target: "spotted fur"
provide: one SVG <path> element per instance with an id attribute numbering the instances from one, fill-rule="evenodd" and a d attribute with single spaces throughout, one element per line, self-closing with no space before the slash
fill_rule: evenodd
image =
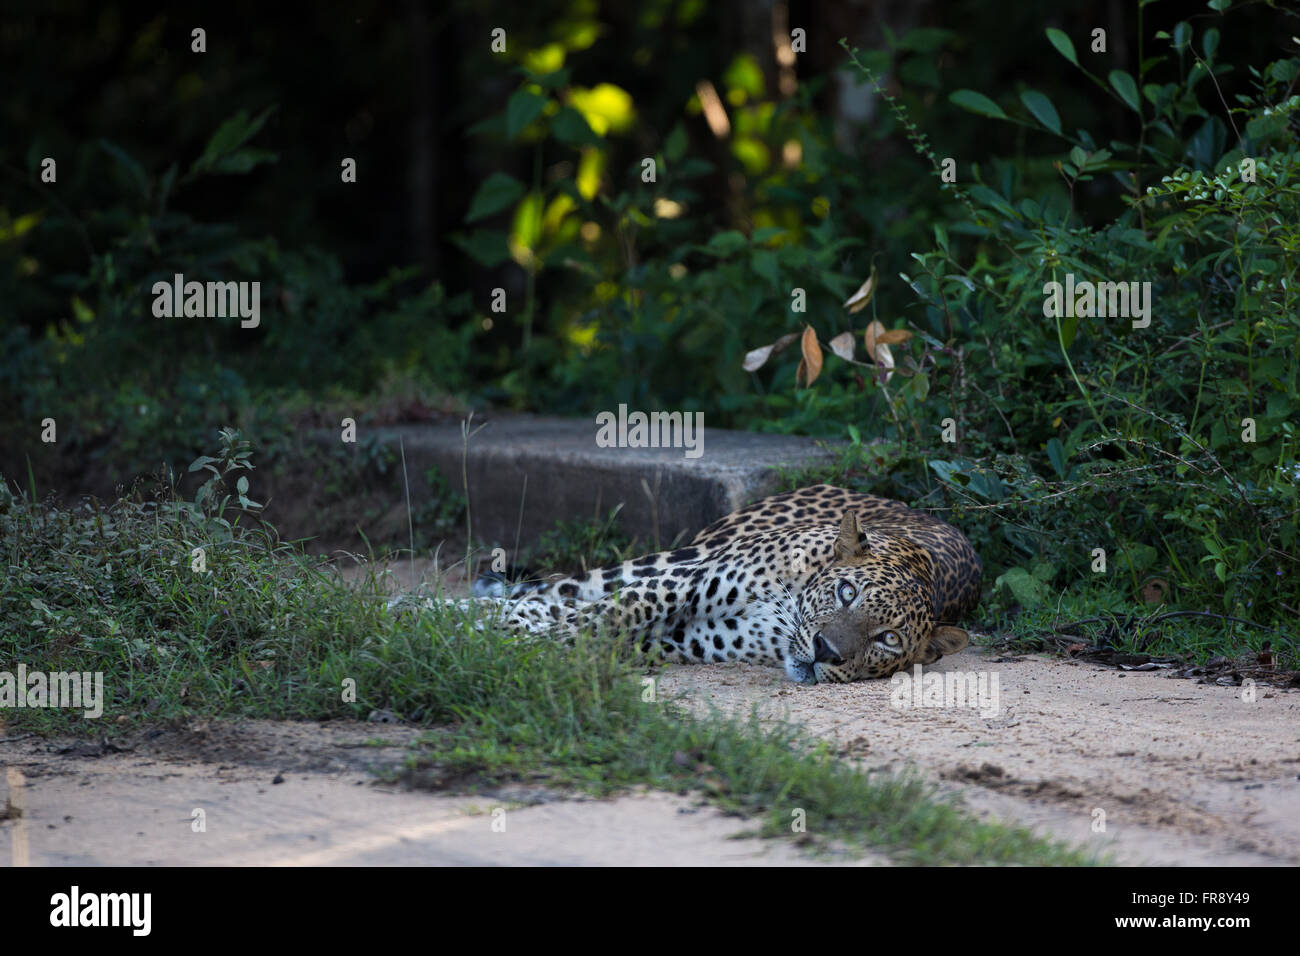
<path id="1" fill-rule="evenodd" d="M 929 664 L 966 646 L 967 633 L 953 624 L 978 604 L 982 566 L 967 539 L 953 526 L 899 503 L 822 484 L 767 498 L 713 522 L 684 547 L 645 556 L 578 576 L 558 578 L 512 598 L 491 601 L 502 609 L 504 624 L 513 631 L 570 638 L 583 629 L 607 629 L 629 634 L 645 652 L 658 648 L 668 660 L 687 662 L 745 661 L 782 665 L 793 680 L 806 684 L 886 677 L 915 663 Z"/>

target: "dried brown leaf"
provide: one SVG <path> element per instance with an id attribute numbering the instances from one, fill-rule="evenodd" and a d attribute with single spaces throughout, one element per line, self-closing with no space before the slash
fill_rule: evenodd
<path id="1" fill-rule="evenodd" d="M 895 329 L 893 330 L 888 330 L 881 335 L 877 335 L 876 340 L 877 345 L 898 345 L 905 344 L 913 336 L 910 331 L 903 329 Z"/>
<path id="2" fill-rule="evenodd" d="M 881 342 L 881 338 L 888 335 L 888 331 L 879 321 L 873 320 L 864 331 L 864 342 L 868 357 L 878 366 L 884 369 L 893 369 L 895 365 L 889 345 Z M 886 372 L 882 381 L 887 382 L 892 373 Z"/>
<path id="3" fill-rule="evenodd" d="M 754 349 L 747 353 L 742 364 L 743 370 L 752 372 L 763 366 L 772 355 L 778 354 L 799 337 L 799 333 L 790 333 L 783 336 L 771 344 Z"/>
<path id="4" fill-rule="evenodd" d="M 876 275 L 876 271 L 873 267 L 871 275 L 848 300 L 844 301 L 844 305 L 849 311 L 851 315 L 860 311 L 868 305 L 874 293 Z"/>
<path id="5" fill-rule="evenodd" d="M 746 354 L 742 363 L 743 369 L 748 372 L 753 372 L 764 365 L 772 353 L 774 348 L 773 344 L 769 344 L 750 351 Z"/>
<path id="6" fill-rule="evenodd" d="M 823 362 L 823 354 L 814 329 L 810 325 L 805 327 L 801 342 L 802 359 L 800 367 L 804 374 L 806 386 L 811 386 L 821 373 Z"/>
<path id="7" fill-rule="evenodd" d="M 851 361 L 854 359 L 855 343 L 853 332 L 844 332 L 834 337 L 829 343 L 831 350 L 838 356 L 843 359 Z"/>
<path id="8" fill-rule="evenodd" d="M 774 344 L 774 354 L 779 353 L 800 337 L 800 333 L 789 333 L 779 338 Z"/>

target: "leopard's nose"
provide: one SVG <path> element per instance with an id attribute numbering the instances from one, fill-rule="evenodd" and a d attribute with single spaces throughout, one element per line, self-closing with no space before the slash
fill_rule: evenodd
<path id="1" fill-rule="evenodd" d="M 814 663 L 822 663 L 841 664 L 842 660 L 825 640 L 819 631 L 814 640 Z"/>

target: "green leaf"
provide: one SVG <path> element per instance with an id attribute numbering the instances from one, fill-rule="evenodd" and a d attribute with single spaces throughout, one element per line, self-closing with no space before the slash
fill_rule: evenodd
<path id="1" fill-rule="evenodd" d="M 1264 116 L 1257 116 L 1248 122 L 1246 128 L 1246 134 L 1250 139 L 1258 141 L 1267 139 L 1278 134 L 1288 128 L 1288 115 L 1280 110 L 1270 115 Z"/>
<path id="2" fill-rule="evenodd" d="M 969 488 L 975 493 L 991 501 L 1001 501 L 1005 496 L 1005 489 L 997 475 L 991 471 L 979 470 L 970 475 Z"/>
<path id="3" fill-rule="evenodd" d="M 1045 603 L 1048 595 L 1047 589 L 1039 579 L 1021 567 L 1012 567 L 995 580 L 995 591 L 1000 591 L 1004 586 L 1009 589 L 1020 604 L 1028 609 Z"/>
<path id="4" fill-rule="evenodd" d="M 581 113 L 571 107 L 565 106 L 556 114 L 551 126 L 551 130 L 557 140 L 566 145 L 575 146 L 592 145 L 600 142 L 600 138 L 591 128 Z"/>
<path id="5" fill-rule="evenodd" d="M 1076 66 L 1079 65 L 1072 41 L 1066 33 L 1054 28 L 1049 28 L 1045 31 L 1048 39 L 1060 54 Z"/>
<path id="6" fill-rule="evenodd" d="M 912 389 L 918 401 L 924 401 L 927 397 L 929 393 L 929 383 L 928 378 L 923 372 L 917 372 L 912 379 Z"/>
<path id="7" fill-rule="evenodd" d="M 1136 84 L 1132 76 L 1125 71 L 1117 70 L 1112 70 L 1108 78 L 1111 85 L 1129 107 L 1140 114 L 1140 100 Z"/>
<path id="8" fill-rule="evenodd" d="M 1294 81 L 1300 73 L 1300 63 L 1293 59 L 1274 61 L 1269 70 L 1269 74 L 1277 81 L 1288 84 Z"/>
<path id="9" fill-rule="evenodd" d="M 1220 31 L 1216 28 L 1211 27 L 1203 34 L 1202 46 L 1206 59 L 1212 61 L 1219 45 L 1220 35 Z"/>
<path id="10" fill-rule="evenodd" d="M 1064 348 L 1069 349 L 1076 337 L 1078 322 L 1077 316 L 1073 315 L 1069 315 L 1062 319 L 1061 334 L 1061 340 Z"/>
<path id="11" fill-rule="evenodd" d="M 237 149 L 258 133 L 276 107 L 272 105 L 261 112 L 257 117 L 250 119 L 247 111 L 242 109 L 224 121 L 212 135 L 200 156 L 191 167 L 190 173 L 207 171 L 222 157 Z"/>
<path id="12" fill-rule="evenodd" d="M 1066 458 L 1063 446 L 1058 437 L 1053 437 L 1047 444 L 1046 451 L 1049 459 L 1055 471 L 1060 478 L 1065 479 L 1067 475 Z"/>
<path id="13" fill-rule="evenodd" d="M 1176 51 L 1181 52 L 1188 46 L 1191 39 L 1192 33 L 1191 27 L 1184 21 L 1177 24 L 1174 29 L 1173 34 L 1173 44 Z"/>
<path id="14" fill-rule="evenodd" d="M 742 233 L 733 230 L 729 230 L 715 234 L 705 246 L 705 250 L 715 255 L 722 257 L 730 256 L 746 246 L 747 241 Z"/>
<path id="15" fill-rule="evenodd" d="M 506 110 L 506 134 L 508 139 L 514 140 L 524 128 L 541 114 L 547 102 L 546 98 L 526 88 L 521 88 L 510 97 Z"/>
<path id="16" fill-rule="evenodd" d="M 683 124 L 677 123 L 664 141 L 664 156 L 668 163 L 674 163 L 684 156 L 687 145 L 687 137 Z"/>
<path id="17" fill-rule="evenodd" d="M 72 309 L 75 317 L 79 322 L 86 323 L 94 321 L 95 315 L 94 311 L 78 296 L 74 295 L 71 300 Z"/>
<path id="18" fill-rule="evenodd" d="M 769 250 L 754 250 L 751 255 L 751 267 L 755 273 L 773 285 L 779 284 L 780 273 L 776 254 Z"/>
<path id="19" fill-rule="evenodd" d="M 958 463 L 949 462 L 942 460 L 931 460 L 928 465 L 944 483 L 965 487 L 969 482 L 969 478 L 966 474 L 962 465 Z M 957 480 L 960 478 L 965 480 Z"/>
<path id="20" fill-rule="evenodd" d="M 1006 113 L 992 100 L 986 96 L 976 91 L 967 89 L 960 89 L 950 94 L 950 101 L 959 106 L 972 112 L 994 118 L 1007 119 Z"/>
<path id="21" fill-rule="evenodd" d="M 715 167 L 713 163 L 703 159 L 694 157 L 686 159 L 675 168 L 675 178 L 680 181 L 710 174 L 714 171 Z"/>
<path id="22" fill-rule="evenodd" d="M 122 149 L 106 139 L 100 139 L 100 146 L 113 157 L 129 176 L 142 197 L 148 195 L 148 176 L 141 165 Z"/>
<path id="23" fill-rule="evenodd" d="M 1048 97 L 1040 92 L 1033 90 L 1027 90 L 1021 93 L 1021 101 L 1035 118 L 1042 124 L 1057 135 L 1061 135 L 1061 127 L 1058 113 Z"/>
<path id="24" fill-rule="evenodd" d="M 992 209 L 1008 218 L 1017 220 L 1022 218 L 1021 213 L 1009 204 L 1006 199 L 983 184 L 976 184 L 968 189 L 970 196 L 979 203 Z"/>
<path id="25" fill-rule="evenodd" d="M 928 54 L 937 52 L 944 44 L 957 36 L 953 31 L 940 28 L 923 27 L 909 30 L 898 43 L 899 49 L 914 52 Z"/>
<path id="26" fill-rule="evenodd" d="M 522 182 L 504 173 L 494 172 L 481 185 L 471 201 L 469 210 L 465 222 L 473 222 L 495 214 L 507 208 L 525 194 L 526 188 Z"/>
<path id="27" fill-rule="evenodd" d="M 247 147 L 226 155 L 214 161 L 206 168 L 209 173 L 232 174 L 243 174 L 263 163 L 273 163 L 278 161 L 278 154 L 272 151 L 253 147 Z"/>
<path id="28" fill-rule="evenodd" d="M 481 229 L 475 231 L 467 237 L 459 235 L 452 236 L 452 241 L 475 261 L 487 268 L 492 268 L 510 259 L 511 255 L 507 244 L 505 232 Z"/>
<path id="29" fill-rule="evenodd" d="M 1159 555 L 1157 549 L 1151 546 L 1139 543 L 1132 543 L 1124 546 L 1118 555 L 1121 561 L 1129 566 L 1132 570 L 1140 572 L 1152 567 L 1156 562 Z"/>

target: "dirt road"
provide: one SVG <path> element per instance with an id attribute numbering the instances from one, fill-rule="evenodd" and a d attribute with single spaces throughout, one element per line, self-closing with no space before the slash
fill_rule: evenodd
<path id="1" fill-rule="evenodd" d="M 402 726 L 335 722 L 323 725 L 256 722 L 240 726 L 198 726 L 139 738 L 126 753 L 69 741 L 48 741 L 0 729 L 0 818 L 7 804 L 22 808 L 0 823 L 0 865 L 315 864 L 812 864 L 787 842 L 732 839 L 755 825 L 663 794 L 642 794 L 611 801 L 573 800 L 526 788 L 470 797 L 438 796 L 377 784 L 369 768 L 396 765 L 418 731 Z M 1259 687 L 1249 702 L 1238 688 L 1203 685 L 1153 672 L 1121 672 L 1063 660 L 997 658 L 973 649 L 942 661 L 935 672 L 979 672 L 997 678 L 998 708 L 893 707 L 888 682 L 796 687 L 778 671 L 736 664 L 660 671 L 659 692 L 693 708 L 758 709 L 769 719 L 787 715 L 836 745 L 844 758 L 878 769 L 914 768 L 979 814 L 1014 821 L 1087 847 L 1110 849 L 1120 862 L 1219 865 L 1300 864 L 1300 693 Z M 881 864 L 881 855 L 857 863 Z"/>
<path id="2" fill-rule="evenodd" d="M 780 673 L 733 665 L 675 670 L 661 682 L 664 694 L 685 693 L 695 706 L 747 710 L 757 702 L 763 715 L 790 717 L 820 737 L 836 741 L 843 756 L 870 768 L 900 770 L 911 764 L 978 813 L 1025 824 L 1080 845 L 1110 849 L 1120 862 L 1213 865 L 1300 864 L 1300 693 L 1259 686 L 1248 703 L 1242 688 L 1200 684 L 1157 671 L 1120 671 L 1074 661 L 1029 657 L 1007 659 L 973 648 L 939 662 L 935 672 L 975 672 L 998 678 L 999 712 L 985 716 L 971 707 L 891 708 L 891 686 L 881 681 L 802 688 L 783 683 Z"/>

